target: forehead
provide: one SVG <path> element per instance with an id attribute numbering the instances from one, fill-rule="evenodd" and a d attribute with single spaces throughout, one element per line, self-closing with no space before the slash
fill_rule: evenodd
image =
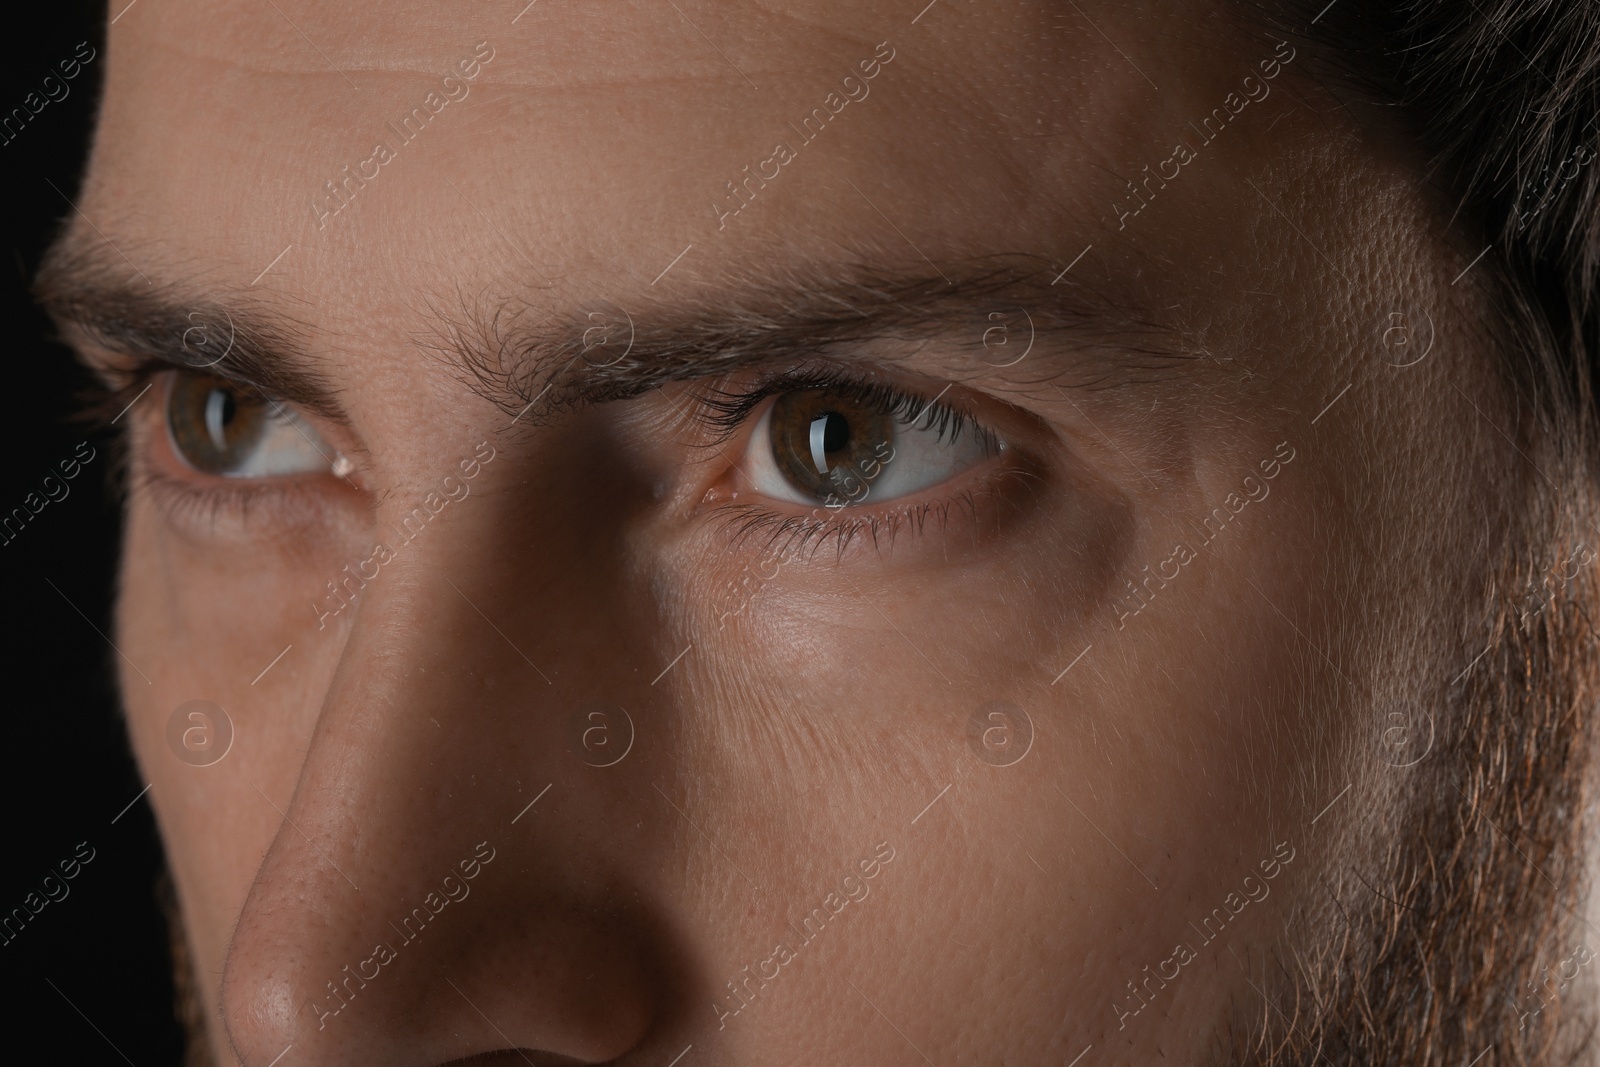
<path id="1" fill-rule="evenodd" d="M 970 252 L 1041 248 L 1041 234 L 1081 248 L 1142 164 L 1170 156 L 1172 132 L 1216 103 L 1272 49 L 1269 40 L 1224 42 L 1217 13 L 1186 14 L 1183 35 L 1170 32 L 1179 13 L 1136 5 L 1007 3 L 977 11 L 945 1 L 926 7 L 827 0 L 778 11 L 751 4 L 521 2 L 220 5 L 182 0 L 130 11 L 112 30 L 106 102 L 84 201 L 88 215 L 129 243 L 246 286 L 284 250 L 267 283 L 284 289 L 316 276 L 319 296 L 414 288 L 424 279 L 492 276 L 615 294 L 648 288 L 670 262 L 690 277 L 768 258 L 841 255 L 919 262 Z M 1255 135 L 1246 130 L 1227 150 L 1249 153 Z"/>

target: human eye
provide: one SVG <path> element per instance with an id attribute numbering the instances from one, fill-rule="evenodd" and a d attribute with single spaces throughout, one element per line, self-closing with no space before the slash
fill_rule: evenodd
<path id="1" fill-rule="evenodd" d="M 783 374 L 744 388 L 720 387 L 705 397 L 709 421 L 726 433 L 732 461 L 725 477 L 708 493 L 707 502 L 735 507 L 746 529 L 765 528 L 805 540 L 836 534 L 842 547 L 855 533 L 892 534 L 910 522 L 922 527 L 929 516 L 944 517 L 953 506 L 972 508 L 975 493 L 1002 473 L 1016 470 L 1019 460 L 1008 440 L 971 412 L 970 397 L 960 404 L 946 400 L 950 385 L 932 394 L 886 381 L 855 378 L 825 370 Z"/>
<path id="2" fill-rule="evenodd" d="M 166 360 L 122 358 L 92 350 L 83 357 L 100 381 L 88 396 L 83 418 L 119 435 L 131 488 L 147 495 L 173 523 L 199 537 L 252 538 L 267 535 L 285 522 L 320 524 L 330 517 L 328 487 L 358 489 L 351 476 L 355 469 L 342 430 L 268 394 L 249 381 L 202 370 L 176 367 Z"/>
<path id="3" fill-rule="evenodd" d="M 167 443 L 175 456 L 193 472 L 218 477 L 245 479 L 333 472 L 338 461 L 332 450 L 306 418 L 289 406 L 227 379 L 189 372 L 170 372 L 165 389 L 163 419 Z"/>
<path id="4" fill-rule="evenodd" d="M 849 387 L 816 387 L 783 392 L 767 404 L 749 439 L 744 459 L 744 472 L 752 491 L 788 503 L 835 508 L 860 505 L 871 497 L 885 503 L 930 489 L 1004 451 L 1005 442 L 956 412 L 905 394 Z"/>

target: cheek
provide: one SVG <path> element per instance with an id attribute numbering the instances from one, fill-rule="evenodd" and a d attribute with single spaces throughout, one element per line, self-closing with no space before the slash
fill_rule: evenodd
<path id="1" fill-rule="evenodd" d="M 685 709 L 675 774 L 697 783 L 697 796 L 721 798 L 702 824 L 728 854 L 759 864 L 764 888 L 802 913 L 836 889 L 880 840 L 900 850 L 837 919 L 842 934 L 830 957 L 868 970 L 884 966 L 869 939 L 895 915 L 914 914 L 974 945 L 1007 945 L 1008 965 L 1037 966 L 1024 933 L 1060 926 L 1060 884 L 1017 877 L 1027 848 L 1041 859 L 1101 841 L 1053 791 L 1095 757 L 1082 752 L 1061 763 L 1062 736 L 1078 730 L 1079 707 L 1050 681 L 1090 637 L 1079 637 L 1102 613 L 1131 528 L 1130 504 L 1115 488 L 1081 472 L 1050 487 L 1030 514 L 975 536 L 906 530 L 875 552 L 863 533 L 842 565 L 832 544 L 772 567 L 766 537 L 750 537 L 742 550 L 730 551 L 713 524 L 657 551 L 652 600 L 665 607 L 660 664 L 687 647 L 690 653 L 655 687 Z M 987 952 L 955 949 L 940 936 L 897 940 L 897 958 L 925 976 L 935 1005 L 916 1025 L 953 1028 L 933 1041 L 959 1042 L 958 1028 L 989 1035 L 987 1047 L 1005 1047 L 1007 1025 L 1054 1012 L 1065 987 L 1045 981 L 997 1012 L 992 998 L 971 998 L 993 960 Z M 973 750 L 968 727 L 980 708 L 999 698 L 1031 708 L 1033 729 L 1050 743 L 1011 768 L 985 763 Z M 786 933 L 785 914 L 745 919 L 737 939 L 756 942 Z M 824 983 L 806 979 L 802 963 L 784 996 L 817 997 L 815 1018 L 829 1013 Z M 1125 869 L 1105 881 L 1100 908 L 1131 898 Z M 705 852 L 707 883 L 719 878 L 716 854 Z M 712 912 L 704 920 L 710 929 L 726 928 L 728 916 Z M 1051 798 L 1048 817 L 1022 817 L 1040 810 L 1040 796 Z M 1080 940 L 1074 948 L 1099 952 L 1104 946 Z"/>
<path id="2" fill-rule="evenodd" d="M 946 702 L 952 682 L 974 708 L 1008 686 L 1007 680 L 1034 676 L 1063 651 L 1059 642 L 1108 610 L 1109 593 L 1127 550 L 1132 505 L 1115 486 L 1071 465 L 1021 505 L 1009 483 L 977 500 L 982 519 L 976 526 L 930 517 L 922 531 L 909 524 L 874 542 L 871 532 L 855 533 L 842 562 L 834 535 L 802 545 L 756 530 L 735 553 L 726 548 L 728 534 L 716 520 L 705 524 L 690 540 L 665 552 L 656 585 L 673 602 L 684 640 L 708 651 L 702 660 L 751 663 L 748 675 L 767 690 L 847 722 L 901 715 L 887 710 L 936 693 Z M 865 693 L 884 693 L 869 712 L 843 710 L 863 707 Z M 846 507 L 829 516 L 844 522 L 867 510 Z"/>
<path id="3" fill-rule="evenodd" d="M 149 500 L 138 496 L 130 505 L 117 608 L 118 645 L 128 658 L 121 660 L 123 691 L 138 706 L 133 725 L 139 758 L 153 767 L 168 713 L 186 700 L 205 699 L 224 706 L 234 718 L 248 721 L 260 710 L 277 703 L 278 686 L 291 679 L 306 679 L 309 665 L 331 658 L 332 642 L 310 642 L 302 636 L 317 623 L 312 600 L 327 597 L 325 582 L 343 576 L 339 566 L 362 558 L 353 539 L 343 552 L 324 532 L 309 536 L 302 530 L 279 530 L 279 538 L 254 541 L 218 539 L 210 543 L 174 530 Z M 265 676 L 260 674 L 291 641 L 305 655 L 284 657 Z M 294 717 L 294 708 L 278 709 L 275 722 Z M 290 552 L 273 544 L 279 540 L 298 546 Z"/>
<path id="4" fill-rule="evenodd" d="M 285 807 L 338 652 L 339 636 L 329 633 L 320 641 L 309 640 L 309 596 L 323 572 L 336 570 L 321 555 L 288 557 L 270 546 L 204 546 L 173 534 L 168 524 L 137 491 L 128 511 L 114 633 L 128 733 L 140 770 L 152 787 L 142 802 L 152 804 L 185 909 L 185 924 L 198 958 L 201 981 L 212 982 L 221 970 L 228 934 L 243 905 L 251 880 L 281 823 L 280 815 L 255 787 Z M 232 743 L 217 764 L 199 766 L 178 758 L 170 726 L 179 707 L 199 699 L 220 707 L 232 732 Z M 262 671 L 290 644 L 292 649 L 263 675 Z"/>

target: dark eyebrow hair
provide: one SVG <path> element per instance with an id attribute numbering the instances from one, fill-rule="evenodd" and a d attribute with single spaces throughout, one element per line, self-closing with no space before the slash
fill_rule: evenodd
<path id="1" fill-rule="evenodd" d="M 710 378 L 740 369 L 853 363 L 870 353 L 878 362 L 896 364 L 921 355 L 952 379 L 988 377 L 1021 387 L 1072 378 L 1077 388 L 1158 381 L 1208 355 L 1169 323 L 1156 321 L 1097 288 L 1062 278 L 1066 272 L 1038 257 L 1014 254 L 985 257 L 942 271 L 854 263 L 731 272 L 685 299 L 646 293 L 630 309 L 604 299 L 555 311 L 522 299 L 462 301 L 459 310 L 430 309 L 441 330 L 415 342 L 458 370 L 466 385 L 518 417 L 537 402 L 543 413 L 637 396 L 670 382 Z M 1005 368 L 1030 342 L 1037 344 L 1034 354 Z M 1063 362 L 1063 347 L 1076 358 Z"/>
<path id="2" fill-rule="evenodd" d="M 328 418 L 343 421 L 345 416 L 337 391 L 305 343 L 313 331 L 255 293 L 224 290 L 221 296 L 200 295 L 179 280 L 157 285 L 140 272 L 104 253 L 104 249 L 70 229 L 48 249 L 32 287 L 33 294 L 70 341 L 83 340 L 125 357 L 196 370 L 255 387 L 277 400 L 293 403 Z M 94 369 L 116 375 L 116 369 L 90 357 Z"/>
<path id="3" fill-rule="evenodd" d="M 1006 255 L 980 258 L 940 272 L 862 264 L 809 265 L 728 275 L 685 296 L 646 292 L 630 309 L 603 299 L 550 310 L 527 297 L 458 299 L 451 308 L 424 301 L 435 329 L 411 339 L 420 349 L 446 364 L 463 384 L 518 419 L 540 405 L 534 417 L 640 395 L 667 383 L 711 378 L 740 368 L 855 363 L 868 351 L 884 363 L 902 363 L 923 351 L 954 379 L 989 376 L 1020 388 L 1071 377 L 1077 389 L 1156 381 L 1207 354 L 1168 323 L 1154 321 L 1037 256 Z M 281 294 L 227 288 L 205 297 L 192 281 L 138 281 L 100 244 L 70 229 L 46 256 L 33 291 L 62 328 L 113 352 L 229 378 L 333 419 L 345 418 L 336 390 L 314 352 L 314 328 L 287 313 Z M 998 369 L 1031 343 L 1036 350 L 1012 366 Z"/>

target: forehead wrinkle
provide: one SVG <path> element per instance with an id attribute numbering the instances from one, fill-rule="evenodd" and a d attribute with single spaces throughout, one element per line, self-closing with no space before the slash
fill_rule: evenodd
<path id="1" fill-rule="evenodd" d="M 627 399 L 668 383 L 709 378 L 741 368 L 860 362 L 864 346 L 893 341 L 895 348 L 870 354 L 877 363 L 925 364 L 928 371 L 959 373 L 948 353 L 982 353 L 989 312 L 1026 310 L 1042 348 L 1027 367 L 1001 369 L 972 358 L 970 379 L 987 378 L 1019 390 L 1054 383 L 1086 390 L 1162 382 L 1180 368 L 1197 365 L 1202 356 L 1176 328 L 1102 289 L 1071 278 L 1052 285 L 1059 272 L 1040 257 L 1021 253 L 973 258 L 940 276 L 862 263 L 828 267 L 766 268 L 677 299 L 645 293 L 631 309 L 606 300 L 551 309 L 527 295 L 501 301 L 457 293 L 458 311 L 446 312 L 437 300 L 429 303 L 432 332 L 413 339 L 470 390 L 509 414 L 539 418 L 604 401 Z M 608 324 L 611 332 L 602 346 L 585 335 Z M 631 324 L 631 349 L 621 339 Z"/>
<path id="2" fill-rule="evenodd" d="M 169 50 L 187 60 L 228 66 L 253 77 L 311 77 L 337 85 L 336 93 L 352 92 L 340 76 L 362 78 L 392 75 L 436 80 L 457 57 L 456 48 L 481 40 L 514 47 L 478 83 L 545 93 L 607 88 L 631 91 L 696 82 L 747 84 L 672 5 L 620 0 L 563 6 L 558 15 L 561 32 L 520 36 L 545 13 L 536 5 L 516 28 L 499 15 L 450 9 L 424 0 L 393 4 L 389 17 L 416 32 L 374 32 L 370 17 L 353 18 L 337 5 L 320 5 L 298 13 L 286 5 L 294 21 L 267 5 L 234 5 L 221 10 L 206 0 L 181 0 L 167 3 L 137 23 L 123 22 L 111 30 L 118 41 Z M 796 12 L 762 4 L 723 4 L 711 22 L 703 15 L 695 21 L 717 40 L 717 30 L 739 26 L 744 44 L 736 56 L 740 70 L 760 81 L 808 69 L 802 59 L 828 57 L 830 45 L 853 50 L 878 40 L 879 20 L 843 20 L 828 8 Z M 193 21 L 203 17 L 215 32 L 196 36 Z"/>

